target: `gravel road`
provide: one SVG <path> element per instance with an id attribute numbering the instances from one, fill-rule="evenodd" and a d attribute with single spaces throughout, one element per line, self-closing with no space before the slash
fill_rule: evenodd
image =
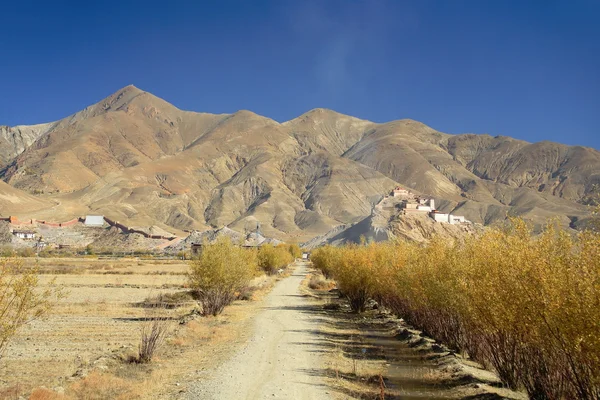
<path id="1" fill-rule="evenodd" d="M 299 289 L 300 284 L 308 272 L 308 263 L 298 263 L 292 275 L 280 281 L 266 297 L 262 309 L 255 318 L 254 334 L 236 355 L 213 371 L 206 377 L 189 385 L 184 398 L 191 399 L 326 399 L 333 397 L 316 372 L 319 368 L 321 362 L 315 336 L 309 332 L 319 326 L 318 317 L 306 311 L 311 307 L 312 298 L 303 296 Z"/>

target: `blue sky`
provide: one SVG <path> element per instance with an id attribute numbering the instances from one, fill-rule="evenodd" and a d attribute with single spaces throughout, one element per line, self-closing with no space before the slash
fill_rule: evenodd
<path id="1" fill-rule="evenodd" d="M 1 1 L 0 125 L 32 124 L 60 119 L 96 102 L 131 83 L 186 110 L 221 113 L 247 109 L 282 122 L 319 106 L 378 122 L 411 117 L 447 133 L 485 133 L 510 136 L 529 141 L 549 140 L 600 148 L 600 0 L 552 1 L 493 0 L 379 1 L 188 1 L 155 2 L 150 1 L 89 2 Z"/>

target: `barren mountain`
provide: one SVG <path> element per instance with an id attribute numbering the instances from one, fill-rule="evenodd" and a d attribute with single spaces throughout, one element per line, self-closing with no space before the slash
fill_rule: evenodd
<path id="1" fill-rule="evenodd" d="M 12 187 L 4 182 L 0 180 L 0 212 L 2 216 L 14 214 L 20 214 L 25 210 L 30 211 L 33 213 L 37 212 L 41 210 L 48 209 L 54 205 L 52 202 L 44 200 Z"/>
<path id="2" fill-rule="evenodd" d="M 36 203 L 10 211 L 0 203 L 0 214 L 16 213 L 23 217 L 66 218 L 85 213 L 97 213 L 137 226 L 157 225 L 169 230 L 218 228 L 224 226 L 240 231 L 255 229 L 258 224 L 267 236 L 303 240 L 326 233 L 334 226 L 355 224 L 371 215 L 373 206 L 398 183 L 436 198 L 444 211 L 453 211 L 479 223 L 492 223 L 511 215 L 522 215 L 538 224 L 555 215 L 566 225 L 575 226 L 589 215 L 583 203 L 600 179 L 600 152 L 589 148 L 544 142 L 533 144 L 509 138 L 484 135 L 448 135 L 411 119 L 379 124 L 321 109 L 315 109 L 283 124 L 247 111 L 218 115 L 183 111 L 147 92 L 128 86 L 96 104 L 58 122 L 28 127 L 0 128 L 0 177 L 20 196 Z M 2 185 L 0 193 L 8 192 L 8 185 Z"/>
<path id="3" fill-rule="evenodd" d="M 54 125 L 52 122 L 47 124 L 43 124 L 28 126 L 18 126 L 12 127 L 4 126 L 0 126 L 0 165 L 3 165 L 7 163 L 12 159 L 20 154 L 34 142 L 38 138 L 52 129 Z"/>

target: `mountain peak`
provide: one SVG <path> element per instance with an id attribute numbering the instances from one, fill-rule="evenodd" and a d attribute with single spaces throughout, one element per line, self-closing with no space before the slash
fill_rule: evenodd
<path id="1" fill-rule="evenodd" d="M 299 122 L 314 121 L 321 122 L 319 121 L 334 120 L 339 120 L 354 121 L 359 122 L 370 123 L 370 121 L 357 118 L 349 115 L 343 114 L 333 110 L 325 108 L 314 108 L 291 120 L 285 122 L 284 124 L 294 124 Z"/>
<path id="2" fill-rule="evenodd" d="M 111 96 L 108 97 L 123 95 L 121 94 L 132 93 L 133 93 L 137 95 L 146 92 L 131 84 L 122 88 L 117 91 Z"/>

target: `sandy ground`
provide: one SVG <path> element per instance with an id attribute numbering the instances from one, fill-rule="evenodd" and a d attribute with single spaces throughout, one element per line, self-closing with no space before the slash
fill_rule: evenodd
<path id="1" fill-rule="evenodd" d="M 40 282 L 43 287 L 54 278 L 67 295 L 43 318 L 34 320 L 23 327 L 9 344 L 0 361 L 0 399 L 2 390 L 18 384 L 26 394 L 32 388 L 39 386 L 51 388 L 68 387 L 76 377 L 72 376 L 79 370 L 90 370 L 96 360 L 112 355 L 116 352 L 135 351 L 139 342 L 141 326 L 149 311 L 133 305 L 151 296 L 184 290 L 185 276 L 169 274 L 173 271 L 183 271 L 184 264 L 167 261 L 110 260 L 110 266 L 106 261 L 91 259 L 22 259 L 26 265 L 36 265 L 44 272 L 59 269 L 63 272 L 57 275 L 47 274 L 40 275 Z M 101 274 L 106 266 L 111 274 Z M 72 274 L 67 273 L 76 269 L 81 273 Z M 126 270 L 126 275 L 112 274 Z"/>
<path id="2" fill-rule="evenodd" d="M 319 377 L 312 373 L 322 362 L 317 339 L 311 332 L 320 324 L 317 317 L 305 311 L 312 308 L 311 299 L 300 292 L 300 284 L 308 272 L 308 264 L 300 263 L 290 278 L 280 281 L 265 299 L 262 308 L 255 318 L 253 335 L 241 350 L 232 358 L 214 370 L 209 371 L 210 376 L 189 386 L 184 398 L 191 399 L 328 399 L 332 397 L 330 390 Z"/>

